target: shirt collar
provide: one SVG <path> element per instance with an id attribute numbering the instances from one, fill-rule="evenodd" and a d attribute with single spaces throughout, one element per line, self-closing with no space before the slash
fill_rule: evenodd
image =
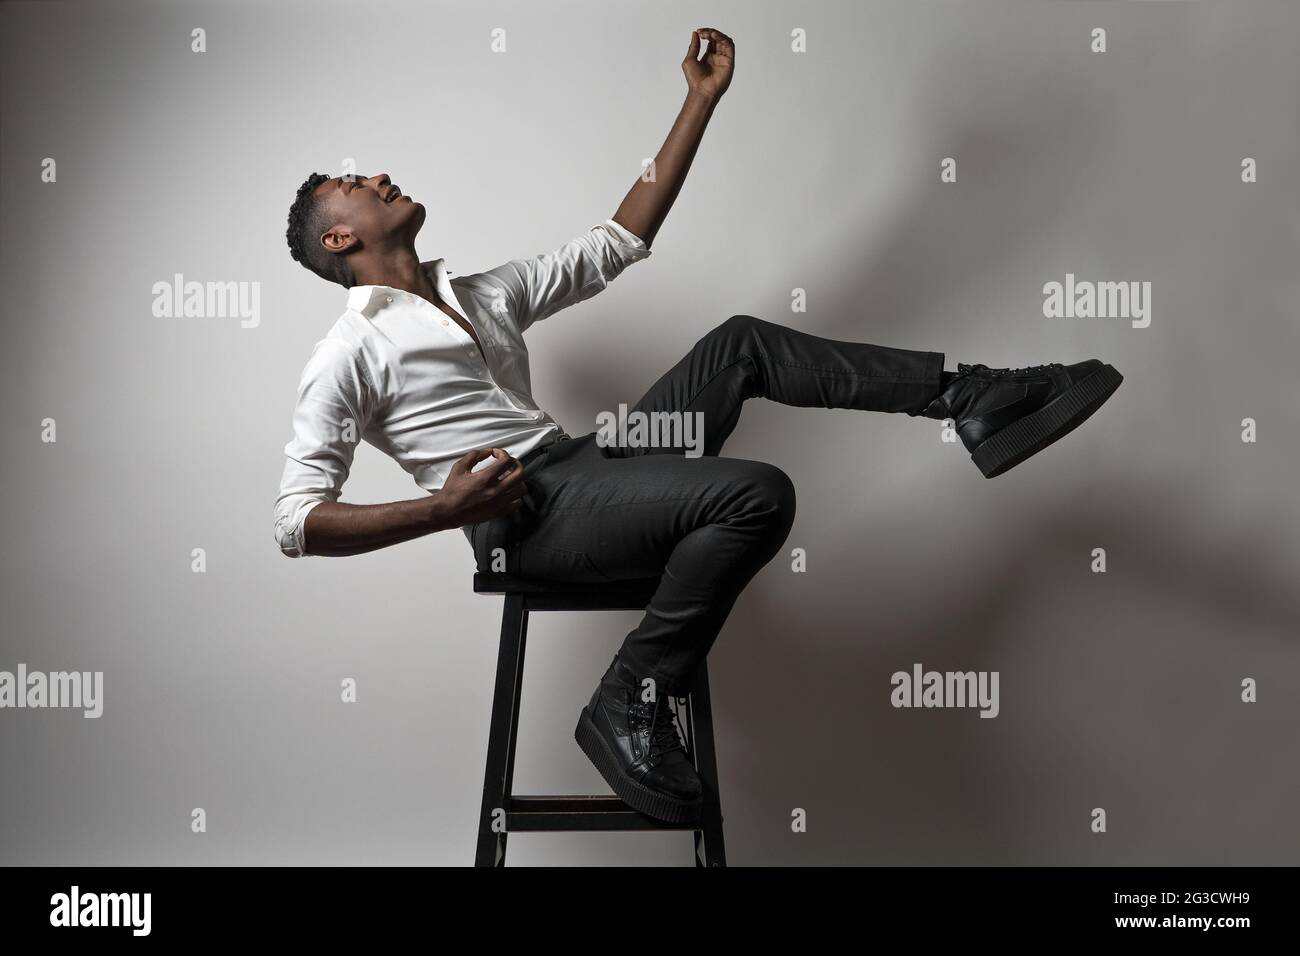
<path id="1" fill-rule="evenodd" d="M 347 308 L 371 317 L 386 303 L 386 296 L 411 297 L 410 293 L 380 285 L 358 285 L 348 289 Z M 451 273 L 446 269 L 444 258 L 422 262 L 421 266 L 432 279 L 440 297 L 463 316 L 464 312 L 453 291 L 449 277 Z"/>

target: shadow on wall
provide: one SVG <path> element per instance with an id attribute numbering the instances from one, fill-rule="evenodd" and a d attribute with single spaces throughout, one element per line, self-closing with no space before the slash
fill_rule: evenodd
<path id="1" fill-rule="evenodd" d="M 1293 699 L 1299 658 L 1294 640 L 1300 597 L 1284 576 L 1291 546 L 1279 529 L 1246 528 L 1208 551 L 1196 531 L 1191 502 L 1172 503 L 1151 489 L 1109 485 L 1105 496 L 1127 507 L 1100 515 L 1092 493 L 1080 493 L 1007 533 L 991 551 L 972 544 L 929 564 L 917 553 L 906 568 L 843 537 L 819 546 L 818 565 L 831 570 L 814 606 L 790 606 L 755 588 L 733 616 L 712 656 L 724 803 L 735 844 L 761 847 L 764 861 L 776 863 L 996 864 L 1280 864 L 1294 861 L 1298 838 L 1275 832 L 1300 799 L 1291 720 L 1270 707 L 1265 731 L 1250 721 L 1258 712 L 1239 703 L 1239 677 L 1252 675 L 1268 686 L 1274 702 Z M 917 662 L 939 669 L 1000 669 L 1002 714 L 990 722 L 970 712 L 896 710 L 888 704 L 888 675 Z M 1107 805 L 1125 819 L 1123 836 L 1102 844 L 1088 829 L 1090 809 Z M 1099 575 L 1085 588 L 1086 558 L 1099 540 L 1125 563 L 1122 575 Z M 797 843 L 772 839 L 796 805 L 815 813 L 819 824 Z M 907 540 L 906 519 L 884 517 L 866 534 L 887 543 Z M 752 689 L 771 686 L 779 674 L 781 707 Z M 909 593 L 907 578 L 930 573 L 932 585 Z M 1186 835 L 1178 856 L 1168 850 Z"/>
<path id="2" fill-rule="evenodd" d="M 1251 528 L 1206 550 L 1197 502 L 1174 499 L 1167 490 L 1099 476 L 1091 488 L 1072 486 L 1047 509 L 997 533 L 990 546 L 946 544 L 940 557 L 914 544 L 911 574 L 900 570 L 894 544 L 914 540 L 915 523 L 888 514 L 818 542 L 818 565 L 835 579 L 818 581 L 817 604 L 793 606 L 756 587 L 742 600 L 713 654 L 725 807 L 734 844 L 760 847 L 764 861 L 792 863 L 1293 863 L 1299 841 L 1275 832 L 1300 800 L 1300 779 L 1286 726 L 1271 709 L 1266 731 L 1245 723 L 1257 714 L 1239 703 L 1239 678 L 1284 661 L 1280 674 L 1297 673 L 1295 635 L 1300 599 L 1279 570 L 1294 567 L 1281 526 Z M 871 223 L 850 247 L 883 250 L 836 289 L 820 290 L 819 334 L 915 347 L 914 315 L 933 314 L 1005 259 L 1024 256 L 1065 201 L 1058 170 L 1087 161 L 1105 111 L 1061 86 L 1038 112 L 968 117 L 962 137 L 935 144 L 934 155 L 958 155 L 990 185 L 961 195 L 961 216 L 941 189 L 917 188 L 888 224 Z M 889 707 L 886 676 L 915 662 L 1004 670 L 1004 714 L 982 721 L 970 713 L 900 711 Z M 1080 558 L 1100 541 L 1125 558 L 1124 572 L 1092 588 L 1079 587 Z M 1088 828 L 1090 810 L 1109 801 L 1123 814 L 1124 835 L 1103 843 Z M 945 263 L 936 282 L 933 249 L 954 232 L 967 257 Z M 789 837 L 790 808 L 815 804 L 816 822 L 803 837 Z M 888 542 L 889 555 L 862 548 L 862 540 Z M 863 303 L 869 303 L 870 336 L 862 335 Z M 753 689 L 774 687 L 783 706 Z M 1286 679 L 1273 674 L 1275 703 Z M 1207 762 L 1206 740 L 1222 745 Z"/>
<path id="3" fill-rule="evenodd" d="M 1089 133 L 1104 121 L 1105 109 L 1064 84 L 1054 88 L 1050 99 L 1037 95 L 1014 112 L 944 118 L 950 89 L 944 84 L 918 94 L 912 113 L 931 118 L 931 137 L 913 152 L 934 160 L 917 175 L 912 193 L 894 204 L 895 216 L 885 223 L 875 216 L 844 244 L 847 249 L 879 250 L 853 271 L 843 270 L 840 285 L 820 289 L 816 333 L 836 339 L 861 340 L 905 348 L 943 350 L 942 342 L 917 341 L 917 317 L 951 313 L 951 326 L 966 326 L 965 305 L 949 308 L 985 276 L 998 272 L 998 263 L 1017 260 L 1042 242 L 1044 223 L 1059 220 L 1069 202 L 1060 171 L 1085 162 L 1100 142 Z M 979 188 L 953 189 L 939 185 L 939 158 L 960 157 L 959 177 L 979 181 Z M 934 78 L 976 72 L 976 62 L 964 51 L 968 62 Z M 937 258 L 935 249 L 960 249 L 960 257 Z"/>
<path id="4" fill-rule="evenodd" d="M 1294 763 L 1274 758 L 1290 745 L 1277 721 L 1262 735 L 1247 727 L 1235 739 L 1257 740 L 1261 758 L 1235 775 L 1222 752 L 1207 773 L 1203 742 L 1240 714 L 1237 681 L 1262 660 L 1296 655 L 1280 638 L 1295 632 L 1300 603 L 1286 580 L 1261 576 L 1258 569 L 1291 567 L 1279 529 L 1252 529 L 1205 552 L 1193 501 L 1173 502 L 1165 488 L 1134 487 L 1104 478 L 1104 488 L 1076 489 L 982 549 L 958 546 L 933 564 L 916 560 L 910 576 L 859 541 L 904 542 L 913 536 L 907 522 L 888 515 L 819 544 L 819 567 L 841 570 L 819 586 L 815 606 L 791 607 L 758 590 L 740 604 L 714 654 L 726 663 L 713 671 L 729 820 L 737 845 L 761 846 L 764 860 L 792 863 L 1289 863 L 1298 848 L 1274 830 L 1300 795 Z M 935 147 L 982 171 L 991 187 L 963 194 L 961 217 L 940 189 L 920 188 L 899 207 L 882 246 L 874 223 L 857 246 L 884 250 L 830 296 L 821 335 L 861 338 L 861 303 L 870 303 L 870 340 L 907 344 L 915 314 L 934 314 L 1002 260 L 1024 255 L 1042 235 L 1041 222 L 1064 210 L 1058 169 L 1087 160 L 1102 109 L 1076 99 L 1036 115 L 972 117 L 960 141 Z M 992 722 L 969 713 L 900 711 L 889 707 L 886 676 L 916 662 L 1003 670 L 1004 713 Z M 1081 589 L 1076 569 L 1099 540 L 1125 559 L 1124 576 Z M 1088 828 L 1091 808 L 1109 803 L 1120 818 L 1123 837 L 1102 843 Z M 805 805 L 816 821 L 804 836 L 773 839 L 774 826 L 788 832 L 790 808 Z M 752 688 L 769 686 L 776 674 L 789 681 L 790 706 L 766 707 Z M 956 229 L 956 246 L 974 253 L 944 264 L 940 283 L 926 266 Z M 1259 808 L 1256 793 L 1271 794 L 1275 805 Z M 1095 502 L 1130 502 L 1122 512 Z M 854 630 L 849 642 L 823 637 Z M 1241 666 L 1215 669 L 1222 656 Z M 740 648 L 754 636 L 767 646 Z M 1178 858 L 1168 852 L 1186 836 Z"/>

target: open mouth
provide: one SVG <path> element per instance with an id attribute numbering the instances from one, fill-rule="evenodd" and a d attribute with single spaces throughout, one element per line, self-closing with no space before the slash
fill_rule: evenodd
<path id="1" fill-rule="evenodd" d="M 397 199 L 402 197 L 400 189 L 394 185 L 395 186 L 391 186 L 384 198 L 385 203 L 389 203 L 393 202 Z"/>

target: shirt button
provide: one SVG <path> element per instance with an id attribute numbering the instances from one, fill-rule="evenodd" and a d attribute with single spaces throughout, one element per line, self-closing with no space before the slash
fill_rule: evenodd
<path id="1" fill-rule="evenodd" d="M 387 304 L 388 303 L 392 303 L 393 301 L 393 297 L 391 296 L 385 296 Z"/>
<path id="2" fill-rule="evenodd" d="M 449 320 L 445 319 L 442 319 L 441 322 L 442 325 L 445 326 L 449 325 Z"/>

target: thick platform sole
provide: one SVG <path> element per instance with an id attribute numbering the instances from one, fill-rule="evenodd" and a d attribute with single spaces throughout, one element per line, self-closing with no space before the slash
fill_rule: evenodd
<path id="1" fill-rule="evenodd" d="M 1104 365 L 1042 408 L 999 431 L 976 448 L 971 457 L 986 479 L 995 477 L 1004 473 L 1055 442 L 1076 428 L 1096 411 L 1116 390 L 1124 379 L 1113 366 Z"/>
<path id="2" fill-rule="evenodd" d="M 669 823 L 682 823 L 695 821 L 700 817 L 702 800 L 683 801 L 658 792 L 636 782 L 622 773 L 618 759 L 590 718 L 585 707 L 580 714 L 574 737 L 582 750 L 617 796 L 632 809 L 658 820 Z"/>

